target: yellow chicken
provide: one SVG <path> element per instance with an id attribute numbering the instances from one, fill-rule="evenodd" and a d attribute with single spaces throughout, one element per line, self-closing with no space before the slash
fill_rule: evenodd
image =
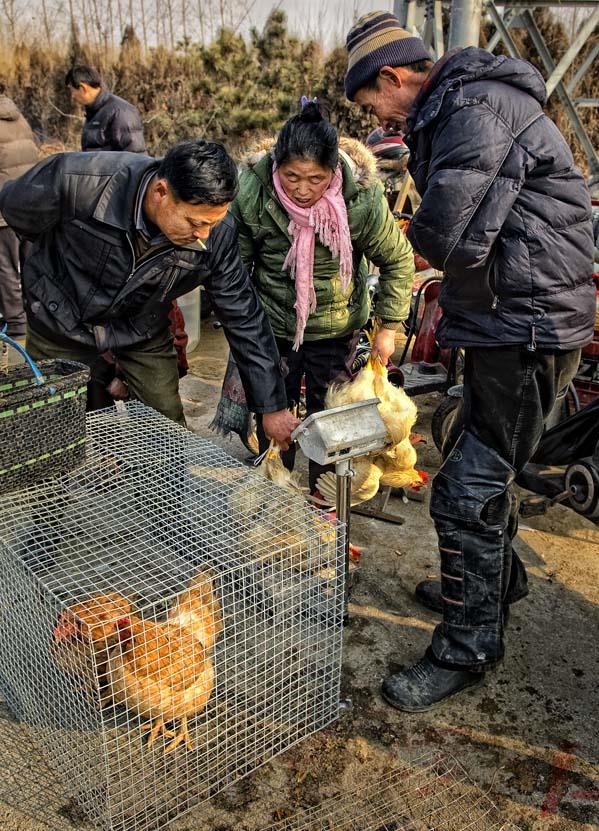
<path id="1" fill-rule="evenodd" d="M 367 501 L 375 496 L 380 486 L 403 487 L 420 487 L 426 479 L 424 475 L 415 470 L 416 452 L 410 440 L 410 434 L 416 420 L 417 409 L 413 400 L 409 398 L 404 389 L 396 386 L 389 381 L 387 369 L 380 360 L 372 356 L 352 381 L 329 387 L 324 405 L 328 409 L 375 398 L 379 399 L 378 409 L 387 431 L 387 442 L 384 449 L 353 460 L 354 474 L 350 484 L 352 505 Z M 325 502 L 334 506 L 336 501 L 336 476 L 331 472 L 326 472 L 317 479 L 317 487 Z M 371 344 L 376 333 L 372 331 Z"/>
<path id="2" fill-rule="evenodd" d="M 378 409 L 387 429 L 388 444 L 393 446 L 407 439 L 416 420 L 417 410 L 415 403 L 410 399 L 402 388 L 396 386 L 389 381 L 387 369 L 378 359 L 371 356 L 369 360 L 352 381 L 329 387 L 324 405 L 328 409 L 379 397 Z"/>
<path id="3" fill-rule="evenodd" d="M 261 463 L 256 469 L 260 473 L 268 479 L 280 487 L 292 493 L 303 495 L 308 491 L 300 485 L 301 475 L 297 472 L 290 471 L 284 466 L 281 454 L 280 448 L 271 441 L 270 446 L 265 455 Z"/>
<path id="4" fill-rule="evenodd" d="M 206 570 L 195 575 L 184 592 L 179 596 L 176 603 L 169 611 L 167 617 L 167 622 L 180 625 L 188 629 L 207 651 L 212 650 L 218 636 L 223 631 L 223 622 L 221 606 L 216 597 L 214 591 L 212 572 Z"/>
<path id="5" fill-rule="evenodd" d="M 289 495 L 276 502 L 273 500 L 267 505 L 257 521 L 242 535 L 241 542 L 243 548 L 260 559 L 284 566 L 289 566 L 300 571 L 315 571 L 328 566 L 335 558 L 336 533 L 333 525 L 325 520 L 308 505 L 302 497 Z"/>
<path id="6" fill-rule="evenodd" d="M 183 742 L 190 751 L 193 747 L 188 727 L 188 719 L 202 712 L 208 703 L 214 687 L 214 668 L 207 651 L 191 630 L 177 621 L 162 623 L 140 619 L 132 614 L 117 621 L 119 643 L 108 653 L 107 676 L 114 701 L 150 721 L 142 726 L 142 731 L 151 730 L 147 744 L 150 748 L 160 733 L 173 739 L 165 748 L 165 752 L 171 752 Z M 168 730 L 166 724 L 179 722 L 175 730 Z"/>
<path id="7" fill-rule="evenodd" d="M 389 486 L 395 488 L 404 488 L 409 487 L 417 490 L 428 481 L 427 474 L 414 468 L 417 460 L 416 449 L 409 437 L 393 447 L 375 455 L 374 462 L 383 470 L 380 482 L 382 486 Z"/>
<path id="8" fill-rule="evenodd" d="M 353 459 L 354 476 L 350 479 L 351 502 L 352 506 L 371 499 L 375 496 L 379 489 L 381 478 L 383 474 L 383 469 L 373 462 L 369 456 L 364 456 Z M 320 475 L 317 481 L 317 488 L 325 503 L 332 506 L 336 505 L 336 474 L 330 471 Z"/>

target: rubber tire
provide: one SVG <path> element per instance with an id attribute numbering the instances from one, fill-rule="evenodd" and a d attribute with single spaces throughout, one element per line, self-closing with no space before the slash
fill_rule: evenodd
<path id="1" fill-rule="evenodd" d="M 443 443 L 453 416 L 462 399 L 454 396 L 445 396 L 433 414 L 431 424 L 431 432 L 435 445 L 440 452 L 442 452 Z"/>

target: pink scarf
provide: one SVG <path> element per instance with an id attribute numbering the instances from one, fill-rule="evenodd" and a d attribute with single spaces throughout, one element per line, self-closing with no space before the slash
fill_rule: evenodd
<path id="1" fill-rule="evenodd" d="M 313 273 L 315 234 L 319 236 L 320 242 L 330 250 L 333 256 L 340 259 L 339 271 L 341 287 L 344 292 L 348 289 L 353 274 L 352 247 L 346 206 L 342 193 L 342 174 L 340 164 L 322 197 L 311 208 L 302 208 L 292 201 L 283 189 L 277 168 L 273 167 L 273 182 L 278 199 L 290 218 L 288 232 L 292 239 L 292 244 L 283 265 L 283 269 L 289 268 L 296 287 L 296 299 L 295 306 L 297 323 L 293 348 L 296 352 L 303 341 L 304 332 L 309 314 L 316 311 L 316 298 L 313 281 Z"/>

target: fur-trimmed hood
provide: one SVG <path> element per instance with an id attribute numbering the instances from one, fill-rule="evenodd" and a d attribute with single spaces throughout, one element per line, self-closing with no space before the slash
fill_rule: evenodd
<path id="1" fill-rule="evenodd" d="M 378 178 L 376 157 L 367 147 L 358 140 L 345 137 L 339 139 L 340 156 L 347 164 L 351 172 L 357 187 L 362 188 L 370 187 Z M 276 138 L 267 138 L 259 141 L 250 147 L 240 158 L 240 171 L 251 169 L 263 159 L 266 154 L 270 153 L 276 142 Z"/>

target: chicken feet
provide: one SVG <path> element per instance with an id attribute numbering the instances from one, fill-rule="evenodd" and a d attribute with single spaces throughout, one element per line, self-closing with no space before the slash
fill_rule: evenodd
<path id="1" fill-rule="evenodd" d="M 169 753 L 181 744 L 183 741 L 188 750 L 195 750 L 189 733 L 188 726 L 187 717 L 183 716 L 180 720 L 179 729 L 175 734 L 175 738 L 165 747 L 165 753 Z"/>
<path id="2" fill-rule="evenodd" d="M 174 737 L 176 733 L 167 729 L 164 721 L 157 717 L 153 722 L 149 722 L 142 725 L 141 729 L 143 733 L 150 729 L 150 734 L 148 738 L 147 745 L 148 747 L 152 747 L 156 739 L 161 733 L 167 737 Z"/>
<path id="3" fill-rule="evenodd" d="M 188 728 L 187 717 L 185 716 L 180 719 L 179 729 L 174 731 L 167 729 L 164 721 L 160 718 L 155 719 L 154 721 L 143 724 L 141 728 L 142 732 L 150 730 L 150 734 L 147 743 L 148 748 L 152 747 L 157 737 L 161 734 L 168 738 L 174 738 L 164 749 L 164 753 L 169 753 L 184 742 L 188 750 L 193 750 L 194 746 L 191 740 Z"/>

